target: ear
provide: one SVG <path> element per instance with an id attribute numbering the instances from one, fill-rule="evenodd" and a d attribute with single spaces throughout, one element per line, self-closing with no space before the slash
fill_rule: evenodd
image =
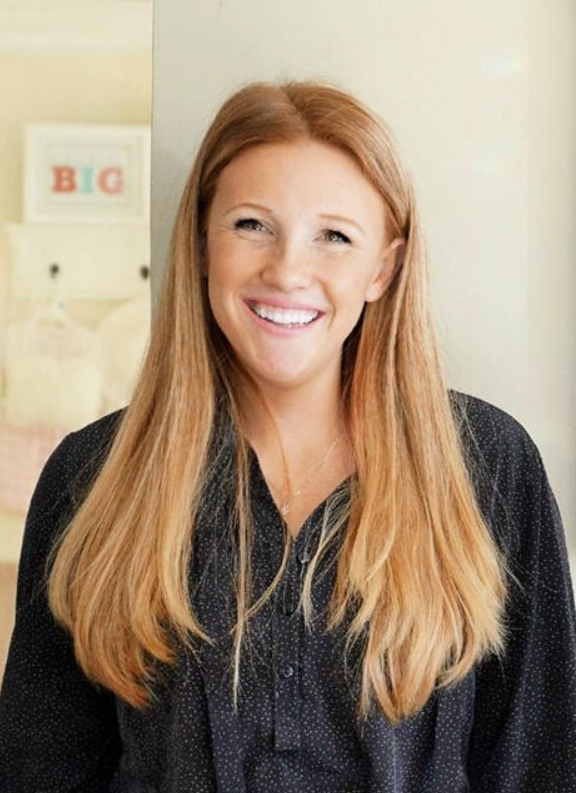
<path id="1" fill-rule="evenodd" d="M 369 284 L 366 292 L 365 299 L 366 302 L 375 302 L 383 295 L 398 269 L 402 266 L 406 245 L 406 240 L 402 237 L 397 237 L 389 245 L 381 256 L 380 265 Z"/>

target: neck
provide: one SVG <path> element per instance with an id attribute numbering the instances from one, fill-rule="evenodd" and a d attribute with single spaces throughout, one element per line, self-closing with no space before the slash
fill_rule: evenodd
<path id="1" fill-rule="evenodd" d="M 272 387 L 268 384 L 258 383 L 272 418 L 272 424 L 253 395 L 245 394 L 242 401 L 247 423 L 249 441 L 256 451 L 271 454 L 273 448 L 278 449 L 278 441 L 286 457 L 297 464 L 299 460 L 306 460 L 311 453 L 316 458 L 345 428 L 341 399 L 339 371 L 338 376 L 318 378 L 311 382 L 292 388 Z M 274 425 L 277 429 L 279 438 L 275 435 Z"/>

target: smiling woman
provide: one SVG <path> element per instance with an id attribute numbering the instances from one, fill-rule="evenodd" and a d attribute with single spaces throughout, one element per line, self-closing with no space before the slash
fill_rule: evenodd
<path id="1" fill-rule="evenodd" d="M 156 791 L 389 793 L 563 793 L 576 788 L 576 617 L 561 518 L 537 447 L 516 419 L 490 403 L 446 388 L 435 336 L 424 243 L 413 186 L 388 126 L 353 96 L 329 84 L 293 82 L 248 84 L 226 100 L 204 136 L 182 196 L 148 351 L 131 404 L 67 436 L 44 467 L 28 516 L 18 586 L 18 611 L 0 705 L 0 789 L 14 791 Z"/>
<path id="2" fill-rule="evenodd" d="M 237 356 L 261 389 L 282 387 L 282 399 L 297 399 L 301 405 L 312 398 L 322 405 L 332 405 L 339 391 L 342 347 L 358 321 L 365 304 L 379 299 L 393 276 L 398 260 L 393 254 L 404 240 L 400 238 L 391 243 L 386 237 L 386 210 L 380 194 L 362 173 L 354 159 L 335 146 L 307 140 L 288 144 L 268 144 L 252 147 L 232 161 L 221 173 L 208 218 L 206 272 L 211 311 Z M 300 408 L 293 406 L 294 425 L 289 434 L 302 449 L 302 438 L 293 438 L 297 425 L 305 437 Z M 265 207 L 259 197 L 266 197 Z"/>

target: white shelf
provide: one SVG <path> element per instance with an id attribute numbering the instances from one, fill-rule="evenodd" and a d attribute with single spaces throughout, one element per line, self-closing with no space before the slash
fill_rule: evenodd
<path id="1" fill-rule="evenodd" d="M 10 249 L 12 268 L 11 292 L 14 298 L 44 299 L 52 297 L 56 291 L 63 293 L 67 299 L 124 300 L 140 295 L 150 286 L 141 276 L 141 266 L 150 267 L 150 252 L 149 227 L 141 224 L 110 225 L 12 224 L 6 227 Z M 50 264 L 57 263 L 60 269 L 55 280 L 50 275 Z"/>

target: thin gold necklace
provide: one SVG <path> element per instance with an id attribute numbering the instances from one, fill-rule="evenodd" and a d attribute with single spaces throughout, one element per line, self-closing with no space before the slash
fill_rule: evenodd
<path id="1" fill-rule="evenodd" d="M 290 514 L 291 508 L 291 502 L 301 494 L 306 486 L 310 481 L 313 475 L 316 474 L 325 463 L 336 446 L 342 435 L 342 432 L 340 432 L 320 461 L 312 470 L 305 480 L 295 492 L 290 493 L 290 489 L 288 486 L 288 495 L 285 496 L 283 492 L 281 493 L 280 489 L 273 485 L 273 488 L 278 492 L 282 494 L 282 503 L 280 507 L 280 511 L 283 517 L 285 517 Z M 289 476 L 287 475 L 288 483 L 289 481 Z"/>

